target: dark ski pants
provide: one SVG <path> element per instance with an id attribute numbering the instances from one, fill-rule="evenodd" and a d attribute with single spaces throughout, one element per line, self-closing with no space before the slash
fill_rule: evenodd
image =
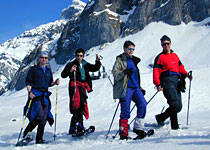
<path id="1" fill-rule="evenodd" d="M 39 100 L 39 104 L 40 108 L 37 114 L 37 115 L 33 121 L 29 123 L 24 131 L 24 136 L 23 134 L 24 138 L 26 136 L 28 132 L 32 132 L 32 131 L 38 124 L 36 139 L 36 141 L 42 140 L 44 132 L 44 128 L 46 124 L 47 117 L 48 111 L 48 105 L 46 106 L 42 106 L 41 102 Z"/>
<path id="2" fill-rule="evenodd" d="M 167 99 L 167 104 L 168 102 L 169 106 L 164 113 L 161 114 L 161 120 L 163 120 L 163 121 L 170 117 L 171 121 L 171 125 L 173 129 L 173 126 L 178 126 L 177 113 L 179 113 L 181 111 L 182 107 L 182 103 L 181 94 L 179 90 L 178 89 L 178 76 L 174 75 L 172 76 L 164 77 L 161 81 L 163 88 L 163 93 L 166 99 Z"/>
<path id="3" fill-rule="evenodd" d="M 146 109 L 147 103 L 145 99 L 143 94 L 139 88 L 127 88 L 126 97 L 121 99 L 120 102 L 121 108 L 120 119 L 124 119 L 128 120 L 130 117 L 130 107 L 131 101 L 132 99 L 135 103 L 137 108 L 137 117 L 140 118 L 144 118 L 146 114 Z"/>
<path id="4" fill-rule="evenodd" d="M 72 118 L 71 117 L 70 127 L 76 128 L 76 123 L 80 123 L 83 127 L 83 112 L 81 108 L 78 108 L 80 109 L 76 109 L 78 110 L 74 112 Z"/>

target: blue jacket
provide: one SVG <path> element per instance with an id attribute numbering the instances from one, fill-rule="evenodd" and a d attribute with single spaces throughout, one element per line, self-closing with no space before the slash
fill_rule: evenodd
<path id="1" fill-rule="evenodd" d="M 45 73 L 43 70 L 39 65 L 37 65 L 32 67 L 31 66 L 30 71 L 29 69 L 25 82 L 27 87 L 27 85 L 29 85 L 33 88 L 39 89 L 41 88 L 48 89 L 49 86 L 50 88 L 52 81 L 53 83 L 53 78 L 51 70 L 49 67 L 46 67 Z"/>
<path id="2" fill-rule="evenodd" d="M 38 114 L 40 108 L 39 101 L 43 101 L 43 105 L 48 105 L 48 111 L 47 120 L 51 126 L 54 122 L 53 116 L 51 112 L 51 103 L 49 97 L 51 94 L 51 92 L 40 92 L 40 91 L 36 89 L 33 89 L 31 90 L 36 97 L 40 97 L 40 98 L 35 100 L 36 101 L 32 100 L 31 106 L 30 104 L 30 108 L 28 112 L 27 118 L 28 118 L 30 122 L 34 120 L 37 115 L 37 112 Z M 26 111 L 27 111 L 30 100 L 30 98 L 29 98 L 24 108 L 24 115 L 26 115 Z M 43 95 L 43 99 L 41 99 L 42 94 Z"/>
<path id="3" fill-rule="evenodd" d="M 54 122 L 52 113 L 50 112 L 51 108 L 51 103 L 49 97 L 51 94 L 51 92 L 47 91 L 49 87 L 53 81 L 53 78 L 52 73 L 50 68 L 46 67 L 46 69 L 44 73 L 43 69 L 38 65 L 31 67 L 30 69 L 25 80 L 26 86 L 29 85 L 32 87 L 31 90 L 35 97 L 32 102 L 30 108 L 28 112 L 27 118 L 28 118 L 30 122 L 34 120 L 40 108 L 40 107 L 38 104 L 40 100 L 42 103 L 42 105 L 48 105 L 48 113 L 47 120 L 51 126 L 53 123 Z M 30 98 L 28 98 L 28 100 L 24 108 L 24 115 L 25 115 L 29 104 Z M 42 92 L 38 89 L 46 89 L 46 92 Z"/>
<path id="4" fill-rule="evenodd" d="M 138 72 L 139 72 L 137 69 L 137 68 L 134 63 L 132 59 L 133 58 L 127 58 L 127 69 L 132 69 L 133 72 L 129 80 L 128 81 L 128 87 L 131 88 L 139 88 L 140 87 L 139 76 Z"/>

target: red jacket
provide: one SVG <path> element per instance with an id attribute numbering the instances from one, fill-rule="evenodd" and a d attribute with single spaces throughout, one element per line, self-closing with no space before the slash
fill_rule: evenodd
<path id="1" fill-rule="evenodd" d="M 87 83 L 86 82 L 84 83 L 77 81 L 76 82 L 76 94 L 74 91 L 74 94 L 72 98 L 72 108 L 69 109 L 76 110 L 82 106 L 80 106 L 81 104 L 80 100 L 81 102 L 81 99 L 80 94 L 78 86 L 81 86 L 83 88 L 84 92 L 85 95 L 86 93 L 86 89 L 89 93 L 91 90 L 91 89 Z M 86 119 L 90 118 L 89 117 L 89 113 L 87 101 L 84 102 L 85 110 L 84 108 L 83 113 Z M 75 82 L 73 81 L 71 81 L 70 84 L 71 87 L 74 87 L 75 86 Z M 76 95 L 76 100 L 75 98 Z"/>
<path id="2" fill-rule="evenodd" d="M 181 62 L 179 58 L 172 50 L 171 53 L 161 52 L 163 53 L 161 53 L 155 58 L 153 72 L 153 83 L 156 85 L 160 85 L 160 77 L 161 73 L 162 73 L 169 70 L 169 71 L 183 74 L 187 75 L 187 71 L 185 70 L 184 66 Z"/>

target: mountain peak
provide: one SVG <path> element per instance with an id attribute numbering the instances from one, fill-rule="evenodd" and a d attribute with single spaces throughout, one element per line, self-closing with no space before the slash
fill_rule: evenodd
<path id="1" fill-rule="evenodd" d="M 71 5 L 70 5 L 66 8 L 65 8 L 62 10 L 61 19 L 71 19 L 74 15 L 75 14 L 79 12 L 83 11 L 84 7 L 85 9 L 86 3 L 83 2 L 79 0 L 73 0 Z"/>
<path id="2" fill-rule="evenodd" d="M 71 7 L 72 6 L 81 6 L 85 7 L 86 5 L 87 4 L 79 0 L 73 0 L 72 3 Z"/>

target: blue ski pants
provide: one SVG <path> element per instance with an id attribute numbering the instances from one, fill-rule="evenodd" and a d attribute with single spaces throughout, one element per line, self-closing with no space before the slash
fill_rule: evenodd
<path id="1" fill-rule="evenodd" d="M 142 92 L 139 88 L 127 88 L 126 96 L 125 98 L 121 98 L 120 101 L 121 111 L 120 115 L 120 119 L 124 119 L 128 120 L 130 117 L 130 108 L 131 100 L 133 100 L 136 105 L 137 109 L 137 115 L 136 117 L 140 118 L 144 118 L 146 115 L 146 109 L 147 103 Z"/>

